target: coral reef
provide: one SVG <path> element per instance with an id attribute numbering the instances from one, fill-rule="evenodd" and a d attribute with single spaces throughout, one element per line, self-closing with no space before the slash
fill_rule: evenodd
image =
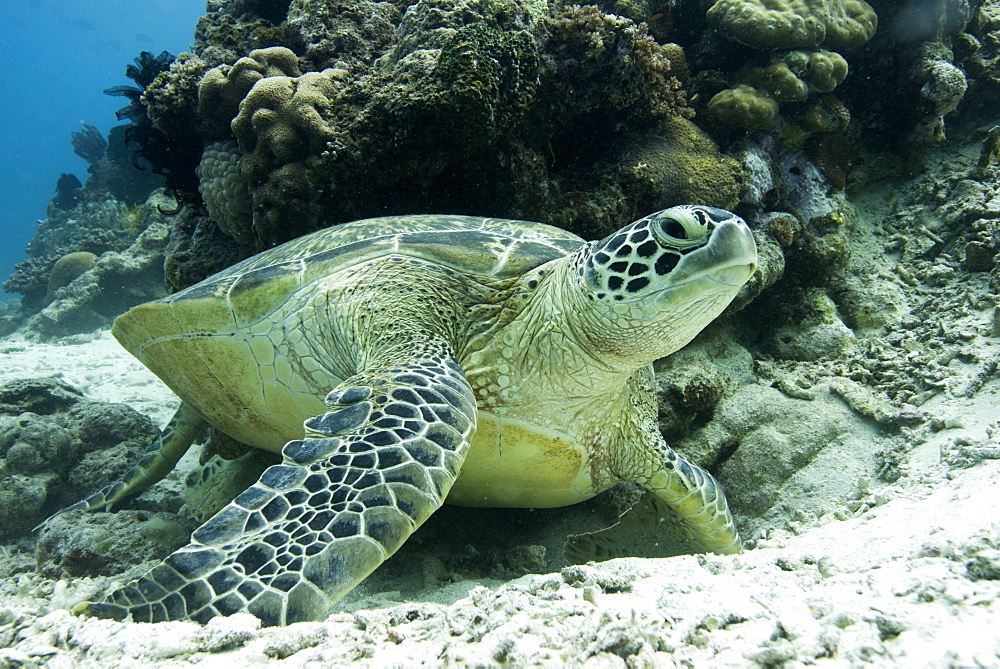
<path id="1" fill-rule="evenodd" d="M 109 326 L 115 317 L 135 305 L 167 295 L 163 280 L 163 254 L 169 232 L 169 226 L 155 207 L 163 198 L 153 197 L 153 206 L 145 209 L 140 215 L 148 218 L 139 225 L 142 229 L 134 243 L 120 252 L 108 251 L 97 257 L 92 266 L 70 285 L 62 289 L 53 289 L 53 276 L 63 271 L 59 263 L 66 263 L 67 255 L 59 259 L 50 271 L 48 296 L 54 300 L 28 320 L 24 327 L 24 335 L 45 338 L 90 331 L 103 326 Z M 81 269 L 78 260 L 87 258 L 86 251 L 68 255 L 73 271 Z"/>
<path id="2" fill-rule="evenodd" d="M 164 252 L 165 258 L 163 268 L 165 282 L 171 291 L 181 290 L 253 254 L 253 246 L 240 244 L 231 236 L 226 234 L 218 224 L 203 214 L 195 204 L 183 204 L 173 217 L 173 222 Z"/>
<path id="3" fill-rule="evenodd" d="M 31 314 L 45 306 L 51 270 L 58 259 L 70 253 L 89 252 L 98 256 L 110 250 L 125 250 L 134 240 L 136 236 L 119 224 L 130 210 L 122 202 L 106 197 L 94 202 L 82 202 L 65 211 L 50 206 L 50 216 L 38 224 L 35 235 L 29 242 L 25 250 L 30 258 L 15 265 L 15 271 L 3 284 L 4 291 L 22 294 L 21 308 L 24 314 Z"/>
<path id="4" fill-rule="evenodd" d="M 123 85 L 105 89 L 105 94 L 129 98 L 130 103 L 116 112 L 117 119 L 130 121 L 124 132 L 124 144 L 138 146 L 132 151 L 131 162 L 136 169 L 151 169 L 154 174 L 163 175 L 170 188 L 190 189 L 200 141 L 183 122 L 190 119 L 190 101 L 185 102 L 177 96 L 191 87 L 192 77 L 191 70 L 198 71 L 203 64 L 187 58 L 171 73 L 174 56 L 163 50 L 155 59 L 151 53 L 143 51 L 126 69 L 126 74 L 137 86 Z M 156 104 L 159 122 L 174 133 L 168 135 L 155 125 L 149 111 L 149 104 Z"/>
<path id="5" fill-rule="evenodd" d="M 981 0 L 973 10 L 971 19 L 967 27 L 968 31 L 957 36 L 956 50 L 960 50 L 963 56 L 961 64 L 984 89 L 995 92 L 1000 84 L 1000 2 L 996 0 Z"/>
<path id="6" fill-rule="evenodd" d="M 847 107 L 863 115 L 856 129 L 861 133 L 861 143 L 870 151 L 896 151 L 921 150 L 944 140 L 945 116 L 952 113 L 966 96 L 969 80 L 963 68 L 975 73 L 970 52 L 974 37 L 965 32 L 971 13 L 968 0 L 931 0 L 921 3 L 876 3 L 884 28 L 865 48 L 850 55 L 852 69 L 863 75 L 849 78 L 837 94 Z M 990 104 L 985 88 L 983 94 L 974 104 Z M 868 78 L 862 73 L 879 73 Z"/>
<path id="7" fill-rule="evenodd" d="M 252 38 L 235 44 L 204 28 L 196 52 L 205 63 L 220 62 L 199 80 L 198 125 L 205 140 L 237 140 L 241 156 L 229 151 L 230 179 L 234 161 L 252 200 L 252 225 L 221 220 L 223 228 L 260 250 L 330 223 L 378 214 L 433 210 L 547 220 L 596 237 L 653 208 L 689 201 L 723 206 L 735 199 L 734 165 L 721 157 L 710 139 L 676 119 L 691 116 L 682 83 L 688 75 L 682 48 L 657 42 L 643 24 L 591 7 L 568 7 L 551 18 L 537 3 L 421 0 L 404 11 L 390 2 L 345 5 L 299 1 L 289 3 L 281 24 L 270 24 L 282 38 L 239 59 L 223 55 L 251 47 Z M 200 26 L 243 26 L 245 38 L 263 18 L 240 2 L 217 2 Z M 641 153 L 658 165 L 656 174 L 639 174 L 629 168 L 644 162 Z M 219 204 L 203 196 L 213 218 L 219 218 Z"/>

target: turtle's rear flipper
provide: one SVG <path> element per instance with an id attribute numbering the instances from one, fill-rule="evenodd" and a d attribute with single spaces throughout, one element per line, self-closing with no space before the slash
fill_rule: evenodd
<path id="1" fill-rule="evenodd" d="M 190 446 L 200 431 L 208 425 L 188 404 L 182 404 L 157 438 L 136 465 L 126 472 L 122 478 L 83 499 L 57 512 L 34 528 L 35 531 L 44 526 L 51 518 L 67 512 L 76 510 L 87 511 L 110 510 L 111 506 L 141 493 L 165 477 L 174 467 Z"/>
<path id="2" fill-rule="evenodd" d="M 200 622 L 246 609 L 269 626 L 322 618 L 333 605 L 393 553 L 442 503 L 459 472 L 475 428 L 475 405 L 469 384 L 445 347 L 428 345 L 423 351 L 383 372 L 358 374 L 326 396 L 328 412 L 305 421 L 306 438 L 285 444 L 282 464 L 270 467 L 253 485 L 191 535 L 193 540 L 143 577 L 112 593 L 104 603 L 88 604 L 83 612 L 102 617 L 122 618 L 131 613 L 135 621 L 157 621 L 190 618 Z"/>

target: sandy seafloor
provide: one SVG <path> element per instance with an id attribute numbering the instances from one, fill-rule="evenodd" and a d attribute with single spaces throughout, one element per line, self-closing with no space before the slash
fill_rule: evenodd
<path id="1" fill-rule="evenodd" d="M 825 519 L 794 532 L 777 531 L 757 549 L 735 556 L 686 556 L 663 559 L 618 559 L 556 573 L 524 576 L 508 583 L 463 581 L 426 590 L 418 599 L 402 602 L 391 591 L 357 597 L 326 621 L 265 629 L 248 613 L 213 621 L 204 627 L 192 622 L 137 624 L 74 617 L 67 609 L 107 586 L 107 579 L 69 579 L 53 582 L 29 573 L 16 576 L 0 590 L 0 666 L 243 666 L 268 663 L 275 666 L 560 665 L 566 663 L 589 667 L 660 666 L 902 666 L 925 667 L 1000 666 L 1000 580 L 969 580 L 967 556 L 1000 537 L 1000 460 L 988 459 L 968 469 L 946 471 L 935 452 L 958 431 L 946 430 L 914 454 L 919 468 L 898 483 L 872 492 L 873 509 L 864 507 L 845 520 Z M 176 402 L 170 391 L 129 356 L 106 332 L 50 344 L 4 343 L 6 365 L 0 377 L 57 376 L 95 399 L 125 402 L 163 422 Z M 1000 405 L 1000 380 L 992 379 L 971 402 L 940 399 L 936 410 L 962 415 L 962 432 L 982 433 Z"/>
<path id="2" fill-rule="evenodd" d="M 68 578 L 54 582 L 35 574 L 19 574 L 0 582 L 0 667 L 225 666 L 388 666 L 781 667 L 816 666 L 1000 667 L 1000 379 L 994 371 L 974 393 L 961 397 L 941 391 L 920 407 L 946 425 L 908 453 L 907 475 L 892 484 L 874 484 L 857 500 L 831 500 L 830 512 L 772 529 L 756 548 L 735 556 L 686 556 L 663 559 L 618 559 L 548 574 L 530 574 L 508 582 L 489 580 L 434 583 L 414 596 L 380 590 L 378 578 L 368 581 L 325 621 L 265 629 L 248 613 L 214 620 L 204 627 L 191 622 L 135 624 L 74 617 L 68 609 L 107 590 L 117 579 Z M 90 399 L 126 403 L 164 424 L 177 399 L 104 331 L 45 344 L 31 343 L 15 335 L 0 342 L 3 358 L 0 380 L 54 376 L 80 389 Z M 982 457 L 975 465 L 948 467 L 940 455 L 957 443 L 972 444 Z M 998 356 L 1000 338 L 990 335 L 989 315 L 983 311 L 977 342 L 985 358 Z"/>

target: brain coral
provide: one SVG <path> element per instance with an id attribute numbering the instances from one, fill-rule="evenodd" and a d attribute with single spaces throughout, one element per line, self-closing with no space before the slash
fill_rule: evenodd
<path id="1" fill-rule="evenodd" d="M 67 254 L 57 260 L 50 273 L 47 292 L 44 302 L 48 303 L 52 301 L 57 290 L 66 286 L 95 266 L 97 255 L 89 252 L 81 251 Z"/>
<path id="2" fill-rule="evenodd" d="M 262 79 L 275 76 L 296 77 L 300 75 L 297 56 L 290 50 L 284 47 L 271 47 L 251 51 L 249 55 L 238 60 L 232 66 L 221 65 L 206 72 L 198 85 L 198 111 L 208 132 L 219 137 L 228 135 L 230 123 L 237 114 L 240 103 L 256 83 Z"/>
<path id="3" fill-rule="evenodd" d="M 738 189 L 735 176 L 741 169 L 735 160 L 722 157 L 714 143 L 693 123 L 681 117 L 676 117 L 664 123 L 661 134 L 643 137 L 627 152 L 624 162 L 626 173 L 637 181 L 644 182 L 661 199 L 645 204 L 651 208 L 671 206 L 680 203 L 692 203 L 731 208 L 737 203 Z"/>
<path id="4" fill-rule="evenodd" d="M 862 0 L 717 0 L 707 12 L 707 19 L 712 26 L 726 33 L 735 40 L 756 48 L 789 48 L 825 45 L 837 50 L 861 46 L 873 36 L 877 26 L 877 16 L 872 7 Z"/>

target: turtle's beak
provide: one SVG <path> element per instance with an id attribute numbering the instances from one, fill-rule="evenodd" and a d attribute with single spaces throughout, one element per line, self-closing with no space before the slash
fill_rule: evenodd
<path id="1" fill-rule="evenodd" d="M 723 285 L 738 289 L 753 275 L 757 265 L 757 248 L 752 232 L 742 219 L 730 215 L 726 220 L 716 223 L 716 227 L 706 245 L 683 256 L 675 269 L 670 273 L 669 280 L 674 286 L 704 277 Z"/>

